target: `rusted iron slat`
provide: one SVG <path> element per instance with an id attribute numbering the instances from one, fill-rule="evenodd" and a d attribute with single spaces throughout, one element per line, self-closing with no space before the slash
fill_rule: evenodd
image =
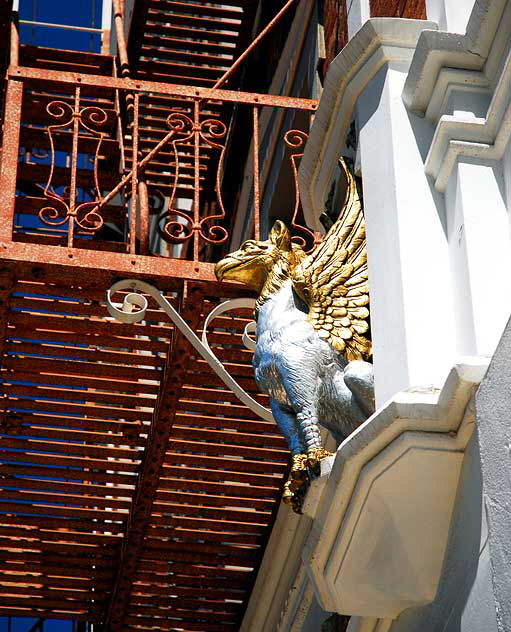
<path id="1" fill-rule="evenodd" d="M 76 455 L 80 458 L 82 467 L 87 467 L 89 457 L 96 457 L 113 460 L 104 462 L 111 465 L 110 470 L 118 469 L 122 470 L 128 464 L 124 460 L 137 461 L 142 457 L 142 451 L 135 449 L 131 449 L 126 447 L 120 448 L 110 448 L 106 446 L 92 445 L 87 446 L 86 453 L 84 455 L 84 446 L 75 443 L 59 442 L 15 438 L 11 437 L 2 439 L 1 446 L 2 452 L 9 449 L 18 450 L 23 450 L 26 454 L 33 451 L 49 454 L 56 459 L 60 456 L 63 458 L 68 458 L 67 456 L 63 457 L 63 452 L 67 455 Z"/>
<path id="2" fill-rule="evenodd" d="M 176 586 L 171 587 L 162 581 L 161 585 L 157 583 L 157 579 L 154 575 L 150 585 L 144 585 L 138 584 L 134 586 L 134 594 L 146 596 L 144 595 L 152 596 L 161 595 L 166 596 L 170 594 L 175 597 L 187 597 L 196 598 L 197 594 L 197 589 L 192 587 Z M 201 597 L 208 599 L 232 599 L 237 597 L 241 599 L 243 598 L 242 592 L 238 593 L 225 589 L 217 589 L 209 587 L 201 588 Z"/>
<path id="3" fill-rule="evenodd" d="M 163 84 L 159 82 L 145 81 L 123 78 L 117 78 L 93 75 L 37 69 L 26 67 L 11 67 L 8 72 L 8 77 L 14 79 L 27 78 L 53 82 L 57 84 L 69 84 L 76 85 L 77 81 L 83 86 L 113 88 L 130 91 L 154 92 L 163 95 L 197 98 L 201 100 L 208 100 L 247 104 L 297 110 L 313 111 L 317 109 L 318 100 L 255 93 L 241 92 L 228 90 L 187 86 L 172 84 Z"/>
<path id="4" fill-rule="evenodd" d="M 283 437 L 275 433 L 271 435 L 263 434 L 251 434 L 247 431 L 239 432 L 228 430 L 212 430 L 199 427 L 203 425 L 196 422 L 195 426 L 184 427 L 175 423 L 173 434 L 173 440 L 178 439 L 193 440 L 205 448 L 200 451 L 207 451 L 211 441 L 226 446 L 244 446 L 272 448 L 281 448 L 285 451 L 287 447 L 287 443 Z M 198 420 L 202 420 L 199 416 Z"/>
<path id="5" fill-rule="evenodd" d="M 190 347 L 182 335 L 176 335 L 167 357 L 167 362 L 162 381 L 158 405 L 154 413 L 146 451 L 137 483 L 137 487 L 128 522 L 127 530 L 117 572 L 117 577 L 105 617 L 105 632 L 115 632 L 121 629 L 129 603 L 131 588 L 134 581 L 143 540 L 148 528 L 162 465 L 164 461 L 168 442 L 171 434 L 180 389 L 185 375 L 185 368 L 182 363 L 182 358 L 190 354 Z M 185 284 L 182 295 L 182 316 L 192 328 L 196 329 L 201 313 L 200 305 L 191 295 L 187 295 L 187 288 Z"/>
<path id="6" fill-rule="evenodd" d="M 207 481 L 213 481 L 222 484 L 226 482 L 230 485 L 241 486 L 236 484 L 251 486 L 258 488 L 279 488 L 282 480 L 280 475 L 263 474 L 251 472 L 235 472 L 227 470 L 221 467 L 218 470 L 201 467 L 194 468 L 190 463 L 187 467 L 185 473 L 182 467 L 178 466 L 170 466 L 164 463 L 161 478 L 161 487 L 165 489 L 166 479 L 170 479 L 192 481 L 196 480 L 203 484 L 207 487 Z M 226 460 L 221 463 L 225 466 Z"/>
<path id="7" fill-rule="evenodd" d="M 19 356 L 6 355 L 3 362 L 3 366 L 10 369 L 26 371 L 30 369 L 32 371 L 46 371 L 65 376 L 69 375 L 99 377 L 107 377 L 114 380 L 121 380 L 125 379 L 133 381 L 140 380 L 158 380 L 160 376 L 160 370 L 156 369 L 143 369 L 139 367 L 133 367 L 117 365 L 101 364 L 97 364 L 93 362 L 74 362 L 70 360 L 64 360 L 53 358 L 49 359 L 30 356 Z"/>
<path id="8" fill-rule="evenodd" d="M 154 511 L 162 514 L 169 513 L 184 516 L 219 519 L 225 521 L 241 522 L 251 524 L 266 525 L 270 516 L 270 512 L 250 510 L 244 511 L 239 508 L 233 509 L 228 509 L 221 507 L 205 507 L 201 505 L 196 505 L 173 502 L 168 502 L 156 501 L 154 504 Z"/>
<path id="9" fill-rule="evenodd" d="M 271 509 L 274 502 L 273 498 L 269 499 L 253 498 L 248 495 L 242 496 L 236 496 L 235 490 L 232 490 L 230 494 L 214 496 L 209 490 L 202 493 L 189 491 L 164 490 L 160 489 L 155 496 L 158 503 L 181 503 L 182 501 L 199 504 L 205 507 L 213 507 L 217 506 L 221 508 L 225 506 L 234 507 L 239 506 L 244 508 L 263 509 Z"/>
<path id="10" fill-rule="evenodd" d="M 190 454 L 178 452 L 173 452 L 174 446 L 172 443 L 165 460 L 168 465 L 173 466 L 177 464 L 189 465 L 198 467 L 201 466 L 212 468 L 218 468 L 227 472 L 232 471 L 260 473 L 266 474 L 270 471 L 284 474 L 287 469 L 287 463 L 276 458 L 272 462 L 247 459 L 248 458 L 240 459 L 235 456 L 231 458 L 210 455 L 198 454 Z"/>
<path id="11" fill-rule="evenodd" d="M 161 541 L 171 537 L 183 542 L 197 542 L 198 540 L 212 542 L 233 543 L 259 545 L 262 540 L 260 536 L 252 534 L 240 533 L 226 533 L 201 530 L 181 529 L 176 529 L 173 527 L 151 527 L 148 533 L 148 538 L 153 537 L 157 538 Z"/>
<path id="12" fill-rule="evenodd" d="M 14 385 L 10 385 L 4 382 L 3 388 L 3 392 L 10 396 L 17 396 L 34 398 L 39 399 L 57 399 L 66 401 L 91 402 L 97 402 L 111 405 L 115 411 L 119 405 L 125 408 L 131 403 L 133 407 L 143 406 L 152 407 L 155 403 L 155 398 L 145 397 L 141 392 L 134 395 L 124 394 L 119 394 L 82 390 L 71 390 L 62 385 L 58 387 L 48 388 L 42 385 L 35 383 L 26 386 Z M 16 375 L 16 381 L 21 381 L 19 375 Z"/>
<path id="13" fill-rule="evenodd" d="M 223 567 L 213 566 L 206 564 L 187 565 L 176 562 L 170 571 L 167 561 L 150 560 L 142 559 L 139 565 L 146 571 L 151 571 L 168 575 L 171 582 L 174 581 L 173 576 L 178 574 L 181 578 L 190 577 L 190 582 L 199 583 L 203 585 L 215 585 L 215 581 L 218 580 L 225 582 L 223 585 L 237 588 L 242 586 L 249 578 L 250 571 L 245 568 L 236 567 L 236 569 Z"/>
<path id="14" fill-rule="evenodd" d="M 149 619 L 142 616 L 131 615 L 126 617 L 124 625 L 134 626 L 138 630 L 154 630 L 155 624 L 158 630 L 165 632 L 172 632 L 177 629 L 184 632 L 226 632 L 232 628 L 233 632 L 239 627 L 239 622 L 237 619 L 230 622 L 210 623 L 197 622 L 193 617 L 193 613 L 191 614 L 192 620 L 184 620 L 177 617 L 173 619 L 166 618 L 166 612 L 157 618 L 153 617 Z"/>
<path id="15" fill-rule="evenodd" d="M 84 389 L 99 389 L 105 392 L 106 396 L 111 394 L 114 398 L 119 395 L 138 394 L 144 399 L 145 394 L 155 394 L 158 388 L 156 383 L 152 384 L 146 382 L 128 381 L 116 381 L 109 379 L 97 377 L 83 376 L 78 377 L 64 374 L 54 374 L 50 371 L 44 373 L 36 370 L 30 371 L 30 367 L 26 367 L 25 371 L 0 370 L 0 376 L 7 384 L 13 381 L 26 382 L 37 384 L 52 385 L 61 387 L 65 389 L 75 386 Z"/>
<path id="16" fill-rule="evenodd" d="M 20 459 L 23 462 L 11 463 L 0 463 L 0 473 L 10 476 L 23 476 L 44 477 L 66 482 L 70 480 L 76 481 L 79 480 L 84 481 L 88 484 L 101 484 L 105 483 L 121 486 L 120 489 L 126 489 L 131 490 L 135 483 L 135 477 L 125 472 L 104 472 L 95 470 L 91 471 L 86 468 L 78 470 L 74 470 L 71 478 L 67 470 L 41 464 L 27 465 Z M 29 518 L 25 516 L 23 527 L 31 528 L 34 523 L 26 522 Z M 9 524 L 9 519 L 5 516 L 0 517 L 0 524 Z M 50 529 L 50 524 L 45 526 Z M 5 461 L 12 461 L 10 458 Z M 20 521 L 16 521 L 17 526 Z"/>

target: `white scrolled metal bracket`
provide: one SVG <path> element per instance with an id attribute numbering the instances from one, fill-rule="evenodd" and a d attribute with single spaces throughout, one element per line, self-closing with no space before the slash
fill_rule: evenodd
<path id="1" fill-rule="evenodd" d="M 254 400 L 236 381 L 227 371 L 210 348 L 207 338 L 207 329 L 211 322 L 218 316 L 229 310 L 244 308 L 253 308 L 256 300 L 245 298 L 227 300 L 216 307 L 208 314 L 205 321 L 201 340 L 187 324 L 176 310 L 157 288 L 143 281 L 132 279 L 126 279 L 114 283 L 107 293 L 107 308 L 110 315 L 122 322 L 132 324 L 144 319 L 148 304 L 146 297 L 136 292 L 142 292 L 151 296 L 169 317 L 174 324 L 230 390 L 253 412 L 266 421 L 274 421 L 271 411 Z M 245 328 L 242 338 L 245 345 L 251 351 L 255 351 L 255 341 L 249 336 L 255 332 L 255 322 L 251 321 Z M 112 300 L 112 296 L 118 291 L 130 290 L 120 307 Z"/>

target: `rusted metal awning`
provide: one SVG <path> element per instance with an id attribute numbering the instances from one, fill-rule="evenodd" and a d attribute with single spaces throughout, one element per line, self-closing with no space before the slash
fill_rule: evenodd
<path id="1" fill-rule="evenodd" d="M 261 107 L 314 112 L 317 104 L 312 100 L 236 92 L 236 74 L 225 89 L 213 88 L 251 40 L 256 2 L 248 0 L 217 3 L 137 0 L 129 39 L 130 65 L 118 69 L 111 56 L 22 47 L 11 60 L 7 81 L 0 198 L 0 278 L 2 410 L 0 416 L 0 615 L 31 616 L 103 623 L 106 630 L 238 630 L 278 504 L 288 461 L 286 445 L 275 425 L 261 419 L 241 404 L 159 311 L 151 304 L 142 324 L 117 323 L 107 313 L 106 292 L 114 281 L 128 276 L 152 281 L 168 298 L 194 330 L 200 333 L 206 314 L 223 299 L 243 295 L 241 288 L 215 282 L 211 262 L 218 246 L 226 242 L 235 207 L 223 208 L 222 188 L 234 185 L 221 170 L 233 108 L 249 108 L 253 146 L 254 211 L 246 230 L 259 236 L 259 162 L 258 115 Z M 215 318 L 208 338 L 219 358 L 248 393 L 265 406 L 267 399 L 258 394 L 252 377 L 251 354 L 242 344 L 242 332 L 251 315 L 247 310 Z M 170 256 L 160 257 L 150 243 L 161 211 L 160 234 Z M 175 199 L 192 201 L 188 208 L 172 206 Z M 181 233 L 176 221 L 190 230 Z"/>
<path id="2" fill-rule="evenodd" d="M 149 309 L 144 324 L 124 325 L 105 317 L 105 293 L 112 274 L 87 279 L 84 271 L 67 272 L 49 265 L 22 279 L 15 268 L 5 264 L 2 270 L 2 300 L 5 329 L 2 365 L 3 401 L 0 478 L 0 613 L 103 622 L 108 615 L 111 629 L 155 629 L 216 630 L 237 629 L 272 520 L 287 462 L 286 444 L 273 424 L 255 418 L 179 337 L 156 309 Z M 247 314 L 216 319 L 210 337 L 219 357 L 247 390 L 256 396 L 249 355 L 240 341 Z M 213 284 L 173 281 L 165 293 L 198 330 L 204 315 L 225 290 Z"/>
<path id="3" fill-rule="evenodd" d="M 230 0 L 212 3 L 168 0 L 140 0 L 135 4 L 128 46 L 130 65 L 137 77 L 157 81 L 179 84 L 212 87 L 231 66 L 252 40 L 256 11 L 259 4 L 257 0 Z"/>

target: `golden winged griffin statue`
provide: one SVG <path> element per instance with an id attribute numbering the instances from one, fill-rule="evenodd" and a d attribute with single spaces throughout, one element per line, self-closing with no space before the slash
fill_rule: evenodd
<path id="1" fill-rule="evenodd" d="M 288 442 L 292 457 L 291 475 L 284 489 L 283 500 L 299 512 L 309 482 L 318 472 L 320 459 L 331 454 L 323 448 L 318 423 L 327 428 L 339 444 L 374 411 L 374 394 L 372 365 L 366 361 L 371 357 L 372 347 L 368 332 L 369 305 L 368 276 L 364 215 L 356 184 L 344 161 L 339 160 L 347 181 L 347 193 L 339 216 L 322 241 L 309 256 L 300 246 L 292 243 L 290 232 L 281 220 L 276 221 L 266 241 L 247 240 L 241 247 L 218 262 L 215 269 L 217 278 L 239 281 L 259 293 L 255 309 L 256 327 L 256 345 L 253 363 L 256 382 L 260 390 L 269 395 L 273 416 Z"/>

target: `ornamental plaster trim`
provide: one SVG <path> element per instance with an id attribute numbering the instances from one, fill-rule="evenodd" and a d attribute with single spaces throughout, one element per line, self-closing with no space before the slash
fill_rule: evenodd
<path id="1" fill-rule="evenodd" d="M 372 601 L 374 593 L 367 589 L 375 579 L 369 569 L 362 585 L 342 580 L 342 566 L 349 552 L 367 493 L 367 487 L 383 472 L 411 449 L 423 450 L 427 461 L 427 451 L 450 459 L 445 471 L 450 471 L 450 490 L 445 502 L 453 502 L 463 451 L 472 433 L 475 421 L 473 406 L 468 404 L 487 369 L 488 360 L 473 358 L 457 365 L 452 369 L 441 392 L 424 389 L 417 389 L 399 393 L 361 426 L 340 446 L 332 469 L 332 473 L 321 499 L 313 525 L 303 551 L 303 556 L 322 607 L 326 610 L 367 617 L 393 618 L 399 614 L 399 601 L 392 603 L 394 586 L 389 585 L 389 605 L 383 599 L 377 612 Z M 438 524 L 439 534 L 436 559 L 416 598 L 424 602 L 431 597 L 439 578 L 450 513 Z M 357 548 L 356 559 L 364 558 L 364 552 Z M 363 591 L 367 592 L 367 600 L 364 604 Z M 408 598 L 413 600 L 416 596 L 412 594 Z"/>
<path id="2" fill-rule="evenodd" d="M 424 116 L 434 95 L 439 78 L 445 69 L 460 69 L 466 71 L 468 85 L 481 82 L 485 86 L 485 78 L 481 76 L 489 55 L 495 35 L 503 21 L 502 14 L 510 0 L 476 0 L 464 35 L 440 31 L 424 31 L 419 37 L 403 92 L 403 99 L 409 110 Z M 450 77 L 455 80 L 460 78 L 459 74 L 453 76 L 448 74 L 442 77 L 441 82 L 448 82 Z M 464 76 L 460 83 L 464 83 Z M 473 72 L 478 71 L 479 75 Z"/>
<path id="3" fill-rule="evenodd" d="M 323 204 L 351 121 L 358 97 L 384 64 L 410 64 L 418 38 L 424 29 L 437 29 L 436 23 L 419 20 L 409 20 L 398 18 L 374 18 L 367 21 L 331 63 L 326 77 L 324 89 L 299 169 L 298 178 L 304 215 L 307 224 L 313 229 L 320 230 L 319 216 L 323 211 Z"/>
<path id="4" fill-rule="evenodd" d="M 301 552 L 312 523 L 308 517 L 295 514 L 287 505 L 281 504 L 257 577 L 241 627 L 239 632 L 275 632 L 290 609 L 296 612 L 297 602 L 306 589 Z"/>
<path id="5" fill-rule="evenodd" d="M 436 127 L 425 163 L 425 172 L 433 178 L 436 189 L 442 193 L 446 190 L 450 175 L 460 156 L 483 161 L 500 161 L 511 138 L 511 55 L 509 47 L 509 39 L 511 32 L 511 0 L 477 0 L 464 36 L 447 33 L 423 33 L 420 37 L 403 92 L 403 100 L 409 109 L 433 121 Z M 449 98 L 456 93 L 459 111 L 455 114 L 448 113 Z M 481 96 L 488 101 L 487 109 L 481 117 L 475 111 L 482 106 L 474 100 Z"/>

